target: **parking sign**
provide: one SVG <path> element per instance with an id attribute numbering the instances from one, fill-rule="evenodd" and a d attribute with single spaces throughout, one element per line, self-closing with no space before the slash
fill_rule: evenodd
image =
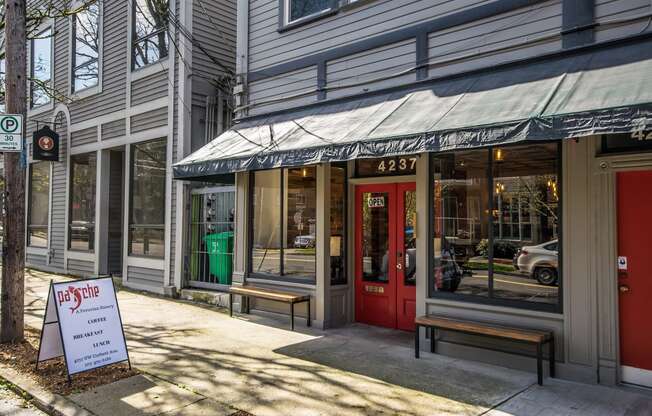
<path id="1" fill-rule="evenodd" d="M 23 120 L 22 115 L 0 115 L 0 152 L 20 152 L 23 148 Z"/>

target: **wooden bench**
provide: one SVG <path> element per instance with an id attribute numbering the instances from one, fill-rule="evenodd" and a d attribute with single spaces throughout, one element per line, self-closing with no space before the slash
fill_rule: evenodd
<path id="1" fill-rule="evenodd" d="M 249 297 L 258 298 L 287 303 L 290 305 L 291 324 L 291 329 L 294 330 L 294 304 L 307 302 L 307 326 L 311 327 L 310 295 L 305 295 L 253 286 L 232 286 L 229 290 L 229 306 L 230 316 L 233 317 L 233 295 L 238 295 L 243 296 L 246 300 L 246 313 L 250 313 L 249 304 Z"/>
<path id="2" fill-rule="evenodd" d="M 435 330 L 439 329 L 475 335 L 480 335 L 519 342 L 536 346 L 536 352 L 538 384 L 543 385 L 543 348 L 544 344 L 549 344 L 549 357 L 550 377 L 555 378 L 555 348 L 554 335 L 553 331 L 532 330 L 466 320 L 428 315 L 415 318 L 415 357 L 419 359 L 419 329 L 423 327 L 430 330 L 431 353 L 436 353 L 436 345 Z M 533 357 L 528 354 L 522 354 L 502 349 L 495 349 L 497 351 Z M 458 344 L 463 344 L 458 342 L 452 342 Z"/>

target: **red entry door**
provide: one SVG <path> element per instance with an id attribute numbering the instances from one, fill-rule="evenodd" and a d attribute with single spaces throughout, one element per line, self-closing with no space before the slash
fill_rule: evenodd
<path id="1" fill-rule="evenodd" d="M 617 173 L 618 211 L 618 265 L 619 313 L 621 375 L 622 381 L 645 386 L 652 387 L 652 333 L 650 326 L 652 291 L 652 264 L 650 260 L 652 253 L 649 239 L 652 234 L 652 220 L 650 216 L 652 212 L 652 171 Z"/>
<path id="2" fill-rule="evenodd" d="M 363 185 L 356 187 L 356 276 L 355 280 L 356 294 L 356 320 L 368 324 L 407 330 L 414 330 L 416 267 L 416 189 L 414 183 Z"/>

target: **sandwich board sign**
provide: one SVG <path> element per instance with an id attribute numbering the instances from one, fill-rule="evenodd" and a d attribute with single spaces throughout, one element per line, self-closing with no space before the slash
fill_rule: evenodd
<path id="1" fill-rule="evenodd" d="M 22 115 L 0 115 L 0 152 L 20 152 L 23 148 L 23 120 Z"/>
<path id="2" fill-rule="evenodd" d="M 69 382 L 71 375 L 116 363 L 127 361 L 131 368 L 113 281 L 110 277 L 50 283 L 36 366 L 41 362 L 64 356 Z"/>

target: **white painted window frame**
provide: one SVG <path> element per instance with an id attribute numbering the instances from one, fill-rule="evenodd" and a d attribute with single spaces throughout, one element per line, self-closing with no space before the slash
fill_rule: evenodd
<path id="1" fill-rule="evenodd" d="M 55 30 L 55 23 L 54 19 L 48 19 L 46 22 L 39 26 L 35 32 L 38 34 L 48 29 L 51 31 L 50 66 L 50 88 L 54 90 L 54 82 L 55 78 L 54 67 L 56 35 Z M 55 105 L 55 99 L 51 97 L 49 103 L 36 107 L 32 107 L 32 83 L 30 80 L 27 84 L 27 98 L 28 96 L 27 114 L 28 118 L 53 110 Z M 32 54 L 32 44 L 33 40 L 27 40 L 27 70 L 28 78 L 31 78 L 33 57 Z"/>
<path id="2" fill-rule="evenodd" d="M 74 59 L 75 41 L 74 30 L 76 14 L 70 16 L 68 23 L 69 27 L 68 34 L 68 87 L 67 91 L 72 100 L 77 100 L 103 93 L 103 89 L 104 43 L 104 0 L 95 0 L 99 7 L 98 28 L 98 83 L 94 86 L 85 88 L 78 91 L 74 91 L 74 70 L 73 63 Z M 85 2 L 77 0 L 71 4 L 73 9 L 83 6 Z"/>

